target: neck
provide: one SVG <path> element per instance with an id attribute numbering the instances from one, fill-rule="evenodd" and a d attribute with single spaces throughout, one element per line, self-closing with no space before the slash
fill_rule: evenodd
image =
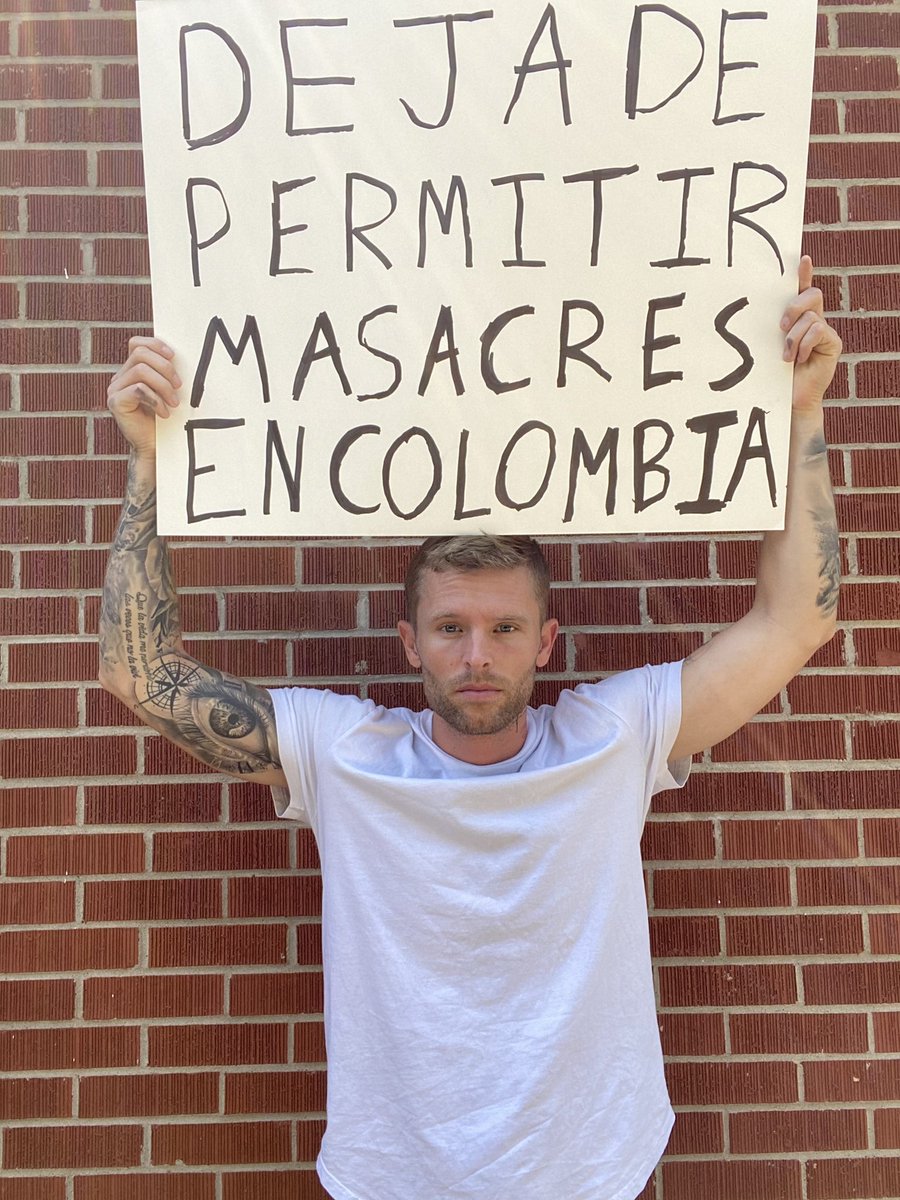
<path id="1" fill-rule="evenodd" d="M 466 734 L 455 729 L 437 713 L 432 714 L 432 739 L 444 752 L 457 759 L 475 765 L 491 765 L 514 757 L 524 746 L 527 734 L 527 717 L 524 711 L 507 727 L 493 734 Z"/>

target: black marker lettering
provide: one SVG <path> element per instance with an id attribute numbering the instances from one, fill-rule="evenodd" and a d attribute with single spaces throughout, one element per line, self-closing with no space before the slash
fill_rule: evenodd
<path id="1" fill-rule="evenodd" d="M 526 260 L 523 255 L 524 199 L 522 183 L 526 181 L 543 181 L 546 177 L 541 173 L 527 173 L 519 175 L 496 178 L 491 181 L 494 187 L 502 186 L 512 183 L 515 189 L 516 197 L 515 241 L 516 253 L 516 259 L 503 261 L 503 267 L 546 267 L 546 262 L 542 260 Z"/>
<path id="2" fill-rule="evenodd" d="M 745 297 L 735 301 L 720 312 L 715 319 L 715 331 L 741 355 L 741 364 L 725 377 L 708 385 L 715 392 L 724 392 L 736 386 L 748 376 L 753 368 L 755 361 L 749 348 L 745 342 L 726 328 L 730 319 L 749 305 L 749 299 Z"/>
<path id="3" fill-rule="evenodd" d="M 509 441 L 502 454 L 495 482 L 495 494 L 502 505 L 516 511 L 522 511 L 532 508 L 540 502 L 548 488 L 557 457 L 557 440 L 554 431 L 547 425 L 539 421 L 531 421 L 522 425 Z M 548 442 L 547 463 L 542 481 L 533 496 L 526 501 L 518 502 L 510 497 L 507 486 L 507 474 L 511 457 L 518 444 L 529 434 L 538 430 L 546 434 Z"/>
<path id="4" fill-rule="evenodd" d="M 372 346 L 365 339 L 366 328 L 370 322 L 381 315 L 398 313 L 397 305 L 385 305 L 365 315 L 359 323 L 358 332 L 358 343 L 374 356 L 392 364 L 394 369 L 394 380 L 390 387 L 380 392 L 368 394 L 361 394 L 356 397 L 360 401 L 388 398 L 396 391 L 402 381 L 402 366 L 400 360 L 382 350 Z"/>
<path id="5" fill-rule="evenodd" d="M 295 136 L 351 132 L 354 128 L 354 124 L 329 126 L 299 128 L 295 126 L 295 89 L 299 87 L 355 86 L 355 78 L 345 76 L 323 77 L 298 77 L 294 75 L 290 43 L 289 30 L 296 28 L 323 27 L 346 27 L 348 23 L 347 19 L 296 19 L 280 21 L 280 34 L 287 92 L 286 121 L 285 131 L 290 136 Z"/>
<path id="6" fill-rule="evenodd" d="M 467 462 L 468 444 L 470 433 L 469 429 L 463 429 L 460 434 L 457 463 L 457 472 L 454 520 L 457 521 L 490 515 L 491 509 L 487 507 L 478 509 L 466 510 L 465 506 L 466 502 L 465 495 L 467 479 Z"/>
<path id="7" fill-rule="evenodd" d="M 501 394 L 524 388 L 530 385 L 531 377 L 514 381 L 501 381 L 496 374 L 493 359 L 493 348 L 495 340 L 506 326 L 515 319 L 527 315 L 534 315 L 535 310 L 533 306 L 523 305 L 503 313 L 492 321 L 481 336 L 481 372 L 483 380 L 489 389 L 496 394 Z"/>
<path id="8" fill-rule="evenodd" d="M 670 471 L 660 463 L 671 447 L 675 433 L 667 423 L 651 419 L 636 426 L 633 432 L 634 503 L 635 513 L 639 513 L 663 499 L 668 492 L 671 480 Z M 650 459 L 645 459 L 646 435 L 650 429 L 662 430 L 665 439 L 663 447 Z M 663 480 L 659 493 L 647 499 L 645 490 L 647 475 L 652 472 L 661 475 Z"/>
<path id="9" fill-rule="evenodd" d="M 720 31 L 718 87 L 715 114 L 712 123 L 717 126 L 739 121 L 750 120 L 765 116 L 764 112 L 747 112 L 722 116 L 722 102 L 725 77 L 727 73 L 740 70 L 758 68 L 759 63 L 751 61 L 743 62 L 725 62 L 725 45 L 727 25 L 731 21 L 756 20 L 768 20 L 768 13 L 759 11 L 732 13 L 723 10 Z"/>
<path id="10" fill-rule="evenodd" d="M 380 427 L 373 425 L 365 425 L 352 429 L 342 436 L 333 452 L 330 465 L 330 483 L 332 494 L 341 508 L 354 515 L 363 515 L 375 513 L 380 509 L 380 503 L 370 507 L 359 506 L 348 499 L 341 484 L 341 469 L 345 458 L 350 448 L 364 436 L 380 435 L 381 431 Z"/>
<path id="11" fill-rule="evenodd" d="M 197 466 L 195 435 L 198 430 L 223 430 L 233 428 L 242 427 L 247 423 L 242 419 L 202 419 L 187 421 L 184 426 L 187 439 L 188 452 L 187 497 L 186 507 L 187 515 L 187 522 L 191 524 L 213 519 L 246 516 L 246 510 L 227 510 L 199 513 L 195 509 L 195 481 L 198 476 L 215 472 L 215 465 Z"/>
<path id="12" fill-rule="evenodd" d="M 292 397 L 295 401 L 300 397 L 312 363 L 326 358 L 330 359 L 341 384 L 344 395 L 349 396 L 353 390 L 345 373 L 340 349 L 331 320 L 327 312 L 321 312 L 317 317 L 305 347 L 295 376 L 292 393 Z M 320 336 L 325 340 L 322 349 L 317 349 Z"/>
<path id="13" fill-rule="evenodd" d="M 503 123 L 508 125 L 513 110 L 521 97 L 526 77 L 532 73 L 553 70 L 558 72 L 563 119 L 566 126 L 572 123 L 568 90 L 567 71 L 572 67 L 572 61 L 564 57 L 559 36 L 555 9 L 552 3 L 547 5 L 526 51 L 522 64 L 514 68 L 517 78 L 515 90 Z M 544 33 L 549 28 L 554 56 L 552 60 L 533 64 L 532 58 Z"/>
<path id="14" fill-rule="evenodd" d="M 681 94 L 699 73 L 705 58 L 705 42 L 699 28 L 690 20 L 670 7 L 660 4 L 645 4 L 636 6 L 630 36 L 627 60 L 625 107 L 629 119 L 635 119 L 637 113 L 650 113 L 658 111 Z M 671 18 L 693 32 L 700 45 L 700 58 L 693 70 L 669 96 L 654 105 L 643 107 L 638 106 L 641 77 L 642 48 L 644 31 L 644 16 L 648 13 L 659 13 Z"/>
<path id="15" fill-rule="evenodd" d="M 205 22 L 200 22 L 181 28 L 179 42 L 182 119 L 183 136 L 190 149 L 222 143 L 238 132 L 246 121 L 251 105 L 251 85 L 249 65 L 239 45 L 224 29 Z M 240 108 L 236 117 L 218 129 L 200 137 L 193 136 L 190 106 L 190 92 L 187 47 L 188 34 L 195 34 L 199 32 L 208 32 L 216 36 L 228 47 L 241 69 L 242 80 L 241 84 L 242 92 Z"/>
<path id="16" fill-rule="evenodd" d="M 283 182 L 273 182 L 272 225 L 272 238 L 269 273 L 272 277 L 288 274 L 312 274 L 312 270 L 308 268 L 282 268 L 281 263 L 281 245 L 283 238 L 295 233 L 304 232 L 309 226 L 303 223 L 287 227 L 281 227 L 281 197 L 315 181 L 316 176 Z"/>
<path id="17" fill-rule="evenodd" d="M 304 426 L 298 427 L 296 438 L 293 468 L 289 463 L 277 421 L 271 420 L 267 422 L 263 511 L 265 515 L 269 515 L 271 510 L 273 451 L 277 456 L 280 468 L 287 490 L 291 512 L 300 512 L 300 490 L 305 432 Z"/>
<path id="18" fill-rule="evenodd" d="M 677 512 L 684 514 L 709 514 L 721 511 L 727 505 L 724 500 L 712 499 L 711 494 L 716 454 L 720 430 L 738 424 L 738 415 L 736 411 L 706 414 L 686 421 L 686 426 L 691 432 L 705 436 L 703 468 L 698 498 L 693 501 L 676 504 Z"/>
<path id="19" fill-rule="evenodd" d="M 599 253 L 602 229 L 603 207 L 603 192 L 602 185 L 604 181 L 636 173 L 640 169 L 636 164 L 629 167 L 597 169 L 563 177 L 563 183 L 568 184 L 580 182 L 591 182 L 593 186 L 593 204 L 591 258 L 591 266 L 597 266 L 599 262 Z"/>
<path id="20" fill-rule="evenodd" d="M 650 266 L 665 268 L 710 264 L 709 258 L 685 257 L 688 225 L 688 211 L 692 180 L 697 177 L 715 175 L 714 167 L 703 168 L 676 170 L 659 174 L 658 179 L 663 182 L 681 179 L 683 184 L 680 242 L 678 254 L 675 258 L 651 262 Z"/>
<path id="21" fill-rule="evenodd" d="M 604 318 L 602 313 L 594 303 L 584 300 L 567 300 L 563 302 L 559 343 L 559 357 L 557 383 L 558 388 L 567 387 L 567 364 L 570 359 L 581 362 L 589 367 L 607 381 L 611 382 L 611 376 L 598 361 L 585 353 L 586 347 L 594 344 L 602 335 L 604 327 Z M 595 331 L 583 340 L 572 345 L 569 340 L 570 336 L 571 314 L 576 309 L 588 312 L 595 318 Z"/>
<path id="22" fill-rule="evenodd" d="M 191 241 L 192 278 L 194 287 L 200 287 L 199 251 L 205 249 L 214 244 L 227 234 L 231 227 L 230 211 L 224 194 L 220 186 L 214 180 L 200 177 L 195 177 L 188 180 L 186 188 L 186 204 Z M 221 198 L 224 209 L 224 221 L 217 230 L 204 240 L 199 240 L 195 200 L 194 195 L 195 189 L 202 186 L 215 190 Z"/>
<path id="23" fill-rule="evenodd" d="M 390 508 L 394 515 L 404 520 L 412 520 L 427 509 L 442 485 L 443 467 L 439 449 L 431 435 L 423 428 L 415 427 L 408 430 L 396 439 L 389 449 L 383 462 L 382 479 L 384 493 Z M 432 479 L 427 492 L 419 504 L 411 512 L 405 512 L 396 504 L 391 487 L 391 471 L 395 455 L 400 448 L 410 442 L 414 438 L 421 438 L 428 449 L 432 465 Z"/>
<path id="24" fill-rule="evenodd" d="M 605 506 L 606 515 L 611 516 L 615 512 L 618 475 L 618 465 L 617 456 L 619 437 L 619 428 L 609 427 L 595 454 L 591 448 L 584 433 L 579 427 L 574 430 L 570 460 L 567 502 L 562 522 L 569 523 L 574 517 L 576 492 L 580 467 L 584 466 L 591 477 L 597 474 L 604 461 L 608 460 L 607 488 Z"/>
<path id="25" fill-rule="evenodd" d="M 755 406 L 752 411 L 731 480 L 726 491 L 725 500 L 729 503 L 733 498 L 743 476 L 746 465 L 751 459 L 762 459 L 765 464 L 768 488 L 772 507 L 776 507 L 777 499 L 777 492 L 774 467 L 769 446 L 765 412 Z M 756 446 L 751 443 L 755 431 L 759 434 L 759 442 Z"/>
<path id="26" fill-rule="evenodd" d="M 247 315 L 239 341 L 235 343 L 230 336 L 222 318 L 216 316 L 210 319 L 193 381 L 190 405 L 193 409 L 200 405 L 205 389 L 206 379 L 217 341 L 221 341 L 234 365 L 238 365 L 242 359 L 248 343 L 252 342 L 259 374 L 263 403 L 269 403 L 270 399 L 267 369 L 261 338 L 256 317 Z"/>
<path id="27" fill-rule="evenodd" d="M 437 122 L 430 123 L 420 118 L 409 103 L 401 97 L 400 101 L 414 125 L 427 129 L 435 129 L 443 127 L 449 121 L 454 104 L 458 72 L 455 25 L 458 22 L 469 23 L 493 18 L 494 14 L 492 10 L 472 13 L 394 20 L 394 28 L 403 28 L 441 24 L 445 24 L 448 64 L 448 82 L 443 112 Z"/>
<path id="28" fill-rule="evenodd" d="M 419 215 L 419 246 L 418 267 L 422 269 L 426 265 L 427 251 L 427 221 L 428 201 L 430 200 L 437 215 L 442 233 L 447 236 L 451 232 L 455 203 L 459 198 L 465 249 L 465 266 L 470 269 L 473 265 L 473 247 L 468 205 L 468 197 L 464 182 L 460 176 L 454 175 L 451 180 L 445 205 L 440 201 L 431 180 L 423 181 L 420 192 Z"/>
<path id="29" fill-rule="evenodd" d="M 754 222 L 749 220 L 746 215 L 778 202 L 786 196 L 788 189 L 787 176 L 771 165 L 748 162 L 734 163 L 732 178 L 729 215 L 728 248 L 728 267 L 734 266 L 734 228 L 736 224 L 741 224 L 759 234 L 772 248 L 778 261 L 781 274 L 785 274 L 785 266 L 779 247 L 770 233 Z M 778 192 L 766 199 L 740 209 L 735 208 L 741 173 L 746 171 L 760 171 L 770 174 L 780 181 L 781 187 Z"/>
<path id="30" fill-rule="evenodd" d="M 346 177 L 345 190 L 345 219 L 346 265 L 348 273 L 354 271 L 354 239 L 358 240 L 378 258 L 388 270 L 393 265 L 389 258 L 370 240 L 364 234 L 382 225 L 393 215 L 397 208 L 397 194 L 389 184 L 364 174 L 348 173 Z M 355 183 L 365 183 L 387 195 L 390 200 L 390 212 L 366 225 L 354 226 Z"/>
<path id="31" fill-rule="evenodd" d="M 681 340 L 677 335 L 665 335 L 657 338 L 655 327 L 656 316 L 659 311 L 668 310 L 680 307 L 684 303 L 686 292 L 673 296 L 649 300 L 643 349 L 643 386 L 645 391 L 683 378 L 683 372 L 673 371 L 653 373 L 653 360 L 655 352 L 680 344 Z"/>
<path id="32" fill-rule="evenodd" d="M 458 397 L 465 393 L 465 389 L 458 365 L 459 350 L 455 342 L 454 326 L 451 306 L 443 305 L 440 310 L 426 357 L 418 389 L 418 396 L 424 396 L 430 383 L 435 366 L 441 361 L 448 361 L 456 393 Z M 441 343 L 446 339 L 447 349 L 440 350 Z"/>

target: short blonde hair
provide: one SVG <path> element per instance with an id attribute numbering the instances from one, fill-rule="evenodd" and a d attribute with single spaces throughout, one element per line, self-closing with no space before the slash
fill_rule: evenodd
<path id="1" fill-rule="evenodd" d="M 445 571 L 510 570 L 525 566 L 531 573 L 535 595 L 539 605 L 541 621 L 546 620 L 549 606 L 550 576 L 548 564 L 538 543 L 531 537 L 482 534 L 473 536 L 453 535 L 427 538 L 410 562 L 406 575 L 405 588 L 408 616 L 411 623 L 415 624 L 423 574 L 428 571 Z"/>

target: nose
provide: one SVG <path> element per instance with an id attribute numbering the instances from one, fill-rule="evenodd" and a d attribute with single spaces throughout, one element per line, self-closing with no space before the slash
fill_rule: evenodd
<path id="1" fill-rule="evenodd" d="M 480 631 L 470 631 L 464 646 L 464 660 L 467 668 L 475 670 L 483 670 L 489 667 L 492 662 L 489 637 Z"/>

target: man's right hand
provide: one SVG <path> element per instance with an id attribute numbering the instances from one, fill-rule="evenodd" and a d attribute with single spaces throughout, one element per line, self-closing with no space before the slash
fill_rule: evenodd
<path id="1" fill-rule="evenodd" d="M 129 357 L 117 373 L 113 376 L 108 389 L 108 406 L 125 438 L 140 457 L 155 457 L 156 441 L 156 417 L 166 419 L 179 403 L 177 392 L 182 383 L 174 367 L 174 350 L 158 338 L 134 337 L 129 340 Z"/>

